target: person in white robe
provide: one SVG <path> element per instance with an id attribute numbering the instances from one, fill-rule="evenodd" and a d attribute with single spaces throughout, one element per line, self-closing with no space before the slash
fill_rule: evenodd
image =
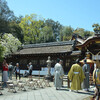
<path id="1" fill-rule="evenodd" d="M 62 60 L 58 59 L 56 64 L 55 65 L 54 69 L 55 69 L 54 82 L 56 89 L 57 90 L 61 88 L 62 86 L 63 81 L 63 77 L 64 73 L 62 65 Z"/>

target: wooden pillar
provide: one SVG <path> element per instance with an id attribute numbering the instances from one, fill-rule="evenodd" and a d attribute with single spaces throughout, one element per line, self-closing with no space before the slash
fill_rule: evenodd
<path id="1" fill-rule="evenodd" d="M 65 73 L 66 69 L 65 71 L 66 68 L 66 59 L 67 58 L 63 57 L 63 69 Z"/>
<path id="2" fill-rule="evenodd" d="M 37 58 L 37 68 L 38 66 L 40 71 L 41 69 L 40 60 L 41 59 Z"/>
<path id="3" fill-rule="evenodd" d="M 68 81 L 68 88 L 70 88 L 70 81 L 67 75 Z"/>

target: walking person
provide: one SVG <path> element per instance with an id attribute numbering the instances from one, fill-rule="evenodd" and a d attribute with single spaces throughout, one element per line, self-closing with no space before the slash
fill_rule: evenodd
<path id="1" fill-rule="evenodd" d="M 56 63 L 54 68 L 55 70 L 54 82 L 56 89 L 57 90 L 61 88 L 62 86 L 63 81 L 62 83 L 63 80 L 63 77 L 64 73 L 62 65 L 62 60 L 58 59 L 57 58 L 57 63 Z"/>
<path id="2" fill-rule="evenodd" d="M 76 62 L 76 64 L 73 64 L 68 74 L 68 78 L 72 81 L 71 86 L 71 90 L 69 91 L 76 90 L 77 93 L 79 89 L 80 91 L 81 89 L 81 84 L 83 81 L 85 77 L 82 69 L 80 65 L 79 64 L 79 59 L 77 59 Z"/>
<path id="3" fill-rule="evenodd" d="M 29 77 L 32 81 L 32 74 L 33 66 L 31 62 L 30 62 L 28 66 L 29 72 Z"/>
<path id="4" fill-rule="evenodd" d="M 83 82 L 83 90 L 89 91 L 89 79 L 90 67 L 88 63 L 87 65 L 87 59 L 84 59 L 84 65 L 82 67 L 85 77 L 84 81 Z"/>
<path id="5" fill-rule="evenodd" d="M 12 80 L 12 76 L 13 68 L 12 62 L 10 62 L 8 66 L 9 78 L 11 80 Z"/>
<path id="6" fill-rule="evenodd" d="M 20 79 L 20 70 L 19 63 L 16 63 L 15 70 L 16 79 L 17 81 L 17 76 L 19 76 L 19 81 Z"/>
<path id="7" fill-rule="evenodd" d="M 3 83 L 4 81 L 3 87 L 7 87 L 7 83 L 6 83 L 8 80 L 8 65 L 6 61 L 7 60 L 4 60 L 2 65 L 3 69 Z"/>

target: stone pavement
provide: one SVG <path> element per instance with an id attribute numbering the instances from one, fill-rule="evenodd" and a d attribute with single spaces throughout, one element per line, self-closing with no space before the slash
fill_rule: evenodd
<path id="1" fill-rule="evenodd" d="M 38 88 L 35 90 L 28 89 L 27 91 L 19 91 L 16 93 L 12 93 L 7 91 L 9 90 L 6 88 L 3 90 L 2 91 L 3 95 L 0 95 L 0 100 L 90 100 L 88 99 L 84 99 L 86 98 L 92 95 L 93 95 L 93 88 L 90 89 L 90 92 L 86 92 L 82 90 L 79 91 L 79 93 L 74 92 L 70 92 L 68 88 L 65 86 L 60 90 L 56 90 L 53 84 L 53 82 L 50 82 L 51 86 L 52 87 Z"/>
<path id="2" fill-rule="evenodd" d="M 26 91 L 17 91 L 17 93 L 14 93 L 8 92 L 8 88 L 4 88 L 4 90 L 1 90 L 0 91 L 2 91 L 3 95 L 0 95 L 0 100 L 90 100 L 88 97 L 92 95 L 93 95 L 94 92 L 93 91 L 94 87 L 92 86 L 91 85 L 90 92 L 86 92 L 82 90 L 79 91 L 79 93 L 77 93 L 74 91 L 75 92 L 70 92 L 68 87 L 67 89 L 67 82 L 64 82 L 64 88 L 63 86 L 60 90 L 56 90 L 54 86 L 54 83 L 52 82 L 50 82 L 51 87 L 40 88 L 36 88 L 36 90 L 34 90 L 26 88 L 28 90 Z M 20 79 L 25 81 L 27 78 L 22 78 Z M 14 76 L 13 79 L 14 80 L 16 80 Z M 0 79 L 1 81 L 1 76 Z M 87 98 L 89 99 L 86 99 Z"/>

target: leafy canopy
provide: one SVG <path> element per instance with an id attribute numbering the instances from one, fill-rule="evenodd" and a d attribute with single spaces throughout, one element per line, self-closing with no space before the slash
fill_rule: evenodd
<path id="1" fill-rule="evenodd" d="M 5 33 L 2 38 L 1 43 L 2 47 L 3 45 L 4 51 L 3 56 L 6 57 L 4 56 L 8 56 L 8 55 L 13 53 L 17 51 L 21 46 L 21 42 L 11 34 L 9 33 L 10 34 Z"/>
<path id="2" fill-rule="evenodd" d="M 28 43 L 35 43 L 39 42 L 39 35 L 42 27 L 44 23 L 43 18 L 39 17 L 35 14 L 31 14 L 30 16 L 26 15 L 24 19 L 23 17 L 20 24 L 19 24 L 22 29 L 25 43 L 27 44 Z"/>

